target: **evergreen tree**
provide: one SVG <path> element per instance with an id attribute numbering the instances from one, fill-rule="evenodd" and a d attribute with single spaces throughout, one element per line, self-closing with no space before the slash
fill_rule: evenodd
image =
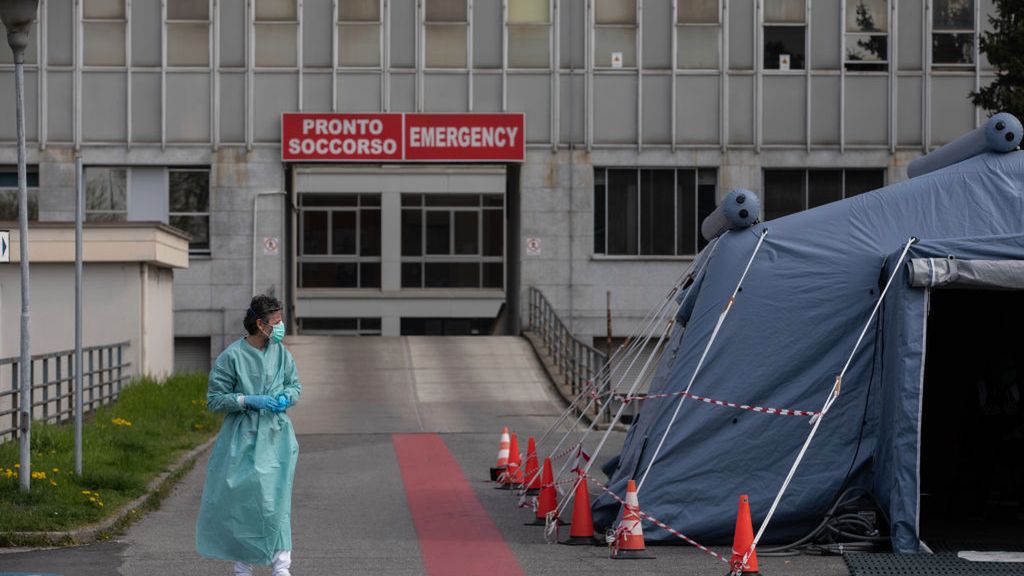
<path id="1" fill-rule="evenodd" d="M 1024 118 L 1024 0 L 994 0 L 997 15 L 989 17 L 991 29 L 983 34 L 980 41 L 980 51 L 985 54 L 997 73 L 996 79 L 990 84 L 979 91 L 970 93 L 973 103 L 992 113 L 1004 111 L 1009 112 L 1020 118 Z"/>

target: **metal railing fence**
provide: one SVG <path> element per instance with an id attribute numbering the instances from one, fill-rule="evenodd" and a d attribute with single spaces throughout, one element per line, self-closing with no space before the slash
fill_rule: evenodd
<path id="1" fill-rule="evenodd" d="M 32 356 L 30 370 L 32 419 L 50 422 L 64 422 L 74 418 L 74 406 L 75 360 L 74 349 Z M 83 413 L 87 413 L 102 405 L 108 404 L 117 399 L 123 387 L 131 378 L 131 363 L 125 360 L 126 350 L 131 344 L 126 341 L 82 348 L 83 358 L 82 384 L 83 388 Z M 19 389 L 20 357 L 0 358 L 0 374 L 9 369 L 9 385 L 9 389 L 0 389 L 0 442 L 16 439 L 21 428 L 18 419 L 21 393 Z"/>
<path id="2" fill-rule="evenodd" d="M 544 350 L 563 380 L 562 385 L 575 397 L 589 381 L 593 380 L 607 361 L 606 355 L 593 347 L 575 337 L 556 312 L 542 292 L 533 286 L 528 288 L 529 328 L 541 341 Z M 602 413 L 606 421 L 610 421 L 610 404 Z"/>

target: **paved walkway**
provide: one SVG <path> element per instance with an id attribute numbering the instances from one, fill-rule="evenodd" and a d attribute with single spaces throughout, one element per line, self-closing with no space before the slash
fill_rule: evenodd
<path id="1" fill-rule="evenodd" d="M 465 576 L 672 574 L 723 575 L 725 565 L 689 547 L 656 547 L 654 562 L 612 562 L 603 548 L 572 548 L 544 544 L 541 528 L 524 526 L 533 513 L 516 508 L 514 497 L 486 482 L 487 468 L 493 465 L 501 426 L 506 425 L 523 435 L 538 434 L 561 410 L 529 345 L 520 338 L 366 338 L 290 337 L 285 341 L 296 357 L 304 389 L 300 404 L 289 412 L 299 436 L 300 454 L 293 499 L 294 574 L 298 576 L 354 574 Z M 230 564 L 198 557 L 194 547 L 194 525 L 206 469 L 203 459 L 156 512 L 151 513 L 118 541 L 70 549 L 0 553 L 0 572 L 54 573 L 64 576 L 145 576 L 230 575 Z M 761 573 L 768 575 L 846 575 L 845 565 L 839 558 L 761 558 Z M 608 456 L 618 449 L 623 437 L 614 433 Z M 480 569 L 481 558 L 490 560 Z"/>

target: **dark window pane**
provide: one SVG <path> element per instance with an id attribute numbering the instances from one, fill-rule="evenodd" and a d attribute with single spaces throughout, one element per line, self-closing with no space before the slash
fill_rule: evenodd
<path id="1" fill-rule="evenodd" d="M 450 246 L 450 213 L 446 211 L 426 211 L 426 254 L 447 255 L 451 253 Z"/>
<path id="2" fill-rule="evenodd" d="M 0 172 L 0 188 L 12 188 L 17 189 L 19 186 L 18 177 L 18 173 L 16 169 L 7 169 Z M 38 188 L 38 175 L 37 168 L 33 167 L 28 167 L 26 174 L 27 188 Z"/>
<path id="3" fill-rule="evenodd" d="M 373 206 L 380 206 L 381 202 L 380 196 L 375 194 L 364 194 L 359 197 L 360 205 L 364 207 Z"/>
<path id="4" fill-rule="evenodd" d="M 933 7 L 933 24 L 935 30 L 953 30 L 974 29 L 974 0 L 934 0 Z"/>
<path id="5" fill-rule="evenodd" d="M 607 174 L 608 230 L 607 234 L 608 254 L 621 255 L 634 255 L 638 254 L 637 245 L 638 208 L 637 175 L 637 170 L 608 170 Z"/>
<path id="6" fill-rule="evenodd" d="M 887 35 L 847 34 L 847 50 L 846 59 L 854 63 L 850 66 L 855 66 L 859 69 L 864 69 L 868 66 L 880 66 L 871 62 L 887 61 Z"/>
<path id="7" fill-rule="evenodd" d="M 376 262 L 364 262 L 360 264 L 360 287 L 365 288 L 380 288 L 381 284 L 381 264 Z"/>
<path id="8" fill-rule="evenodd" d="M 8 189 L 0 189 L 0 221 L 15 221 L 19 219 L 19 202 L 17 189 L 12 190 Z M 28 189 L 28 213 L 30 221 L 38 221 L 38 189 Z"/>
<path id="9" fill-rule="evenodd" d="M 866 192 L 878 189 L 884 187 L 884 170 L 880 169 L 874 169 L 870 170 L 847 170 L 845 174 L 846 182 L 845 193 L 847 198 Z"/>
<path id="10" fill-rule="evenodd" d="M 356 255 L 356 211 L 339 211 L 332 213 L 332 254 Z"/>
<path id="11" fill-rule="evenodd" d="M 381 331 L 381 318 L 361 318 L 360 321 L 360 329 L 364 331 Z"/>
<path id="12" fill-rule="evenodd" d="M 805 208 L 805 195 L 804 186 L 806 173 L 802 170 L 767 170 L 764 174 L 765 183 L 764 188 L 765 220 L 770 220 L 801 211 Z"/>
<path id="13" fill-rule="evenodd" d="M 934 64 L 973 64 L 974 34 L 953 34 L 943 33 L 933 35 L 933 54 L 932 59 Z"/>
<path id="14" fill-rule="evenodd" d="M 85 211 L 126 211 L 126 179 L 127 171 L 123 168 L 88 168 L 85 175 L 86 185 L 85 198 Z"/>
<path id="15" fill-rule="evenodd" d="M 302 254 L 327 254 L 327 212 L 309 211 L 303 212 L 302 227 Z"/>
<path id="16" fill-rule="evenodd" d="M 480 263 L 425 263 L 425 285 L 429 288 L 480 288 Z"/>
<path id="17" fill-rule="evenodd" d="M 678 248 L 678 254 L 687 255 L 696 253 L 696 239 L 698 232 L 698 225 L 696 205 L 696 172 L 692 170 L 679 170 L 677 176 Z"/>
<path id="18" fill-rule="evenodd" d="M 764 26 L 764 69 L 780 69 L 780 56 L 789 55 L 789 69 L 794 70 L 804 69 L 804 46 L 805 26 Z"/>
<path id="19" fill-rule="evenodd" d="M 182 171 L 170 170 L 169 175 L 169 209 L 170 213 L 183 212 L 209 212 L 209 171 Z"/>
<path id="20" fill-rule="evenodd" d="M 483 210 L 483 236 L 482 240 L 483 246 L 482 254 L 485 256 L 502 256 L 504 243 L 504 223 L 503 212 L 500 210 Z"/>
<path id="21" fill-rule="evenodd" d="M 354 331 L 358 329 L 358 318 L 300 318 L 301 329 L 306 330 L 331 331 Z"/>
<path id="22" fill-rule="evenodd" d="M 504 197 L 499 194 L 494 194 L 490 195 L 482 195 L 483 202 L 483 206 L 488 207 L 504 207 Z"/>
<path id="23" fill-rule="evenodd" d="M 717 173 L 713 170 L 698 170 L 697 195 L 697 220 L 698 226 L 717 208 Z M 698 250 L 703 249 L 708 243 L 699 233 L 697 237 L 698 246 Z"/>
<path id="24" fill-rule="evenodd" d="M 480 205 L 480 197 L 477 195 L 461 194 L 429 194 L 425 196 L 426 206 L 461 207 L 475 207 Z"/>
<path id="25" fill-rule="evenodd" d="M 363 209 L 360 215 L 360 251 L 362 256 L 380 256 L 381 230 L 381 214 L 380 210 L 374 209 L 367 210 Z"/>
<path id="26" fill-rule="evenodd" d="M 402 239 L 402 256 L 420 256 L 423 254 L 422 249 L 422 210 L 416 209 L 402 209 L 402 229 L 401 233 Z"/>
<path id="27" fill-rule="evenodd" d="M 311 288 L 357 288 L 357 266 L 355 262 L 335 263 L 307 263 L 301 264 L 300 275 L 300 287 Z"/>
<path id="28" fill-rule="evenodd" d="M 647 255 L 674 255 L 674 170 L 641 170 L 641 197 L 640 201 L 641 217 L 641 236 L 640 253 Z"/>
<path id="29" fill-rule="evenodd" d="M 401 265 L 401 288 L 423 288 L 422 269 L 422 263 L 418 262 L 403 262 Z"/>
<path id="30" fill-rule="evenodd" d="M 842 170 L 815 170 L 809 172 L 808 179 L 808 208 L 812 208 L 842 199 L 843 195 L 842 190 Z"/>
<path id="31" fill-rule="evenodd" d="M 454 212 L 454 253 L 461 255 L 475 255 L 479 253 L 479 217 L 477 212 Z"/>
<path id="32" fill-rule="evenodd" d="M 422 194 L 401 194 L 401 206 L 422 206 Z"/>
<path id="33" fill-rule="evenodd" d="M 173 215 L 169 217 L 169 224 L 191 235 L 192 237 L 189 244 L 190 250 L 204 251 L 209 250 L 209 228 L 210 216 L 175 216 Z"/>
<path id="34" fill-rule="evenodd" d="M 503 283 L 504 263 L 483 263 L 483 288 L 503 288 Z"/>
<path id="35" fill-rule="evenodd" d="M 594 219 L 594 254 L 605 254 L 606 250 L 605 242 L 606 224 L 605 203 L 606 192 L 603 178 L 599 181 L 595 176 Z"/>
<path id="36" fill-rule="evenodd" d="M 303 206 L 328 206 L 332 207 L 353 206 L 357 206 L 357 195 L 351 194 L 333 194 L 311 193 L 300 194 L 300 204 Z"/>

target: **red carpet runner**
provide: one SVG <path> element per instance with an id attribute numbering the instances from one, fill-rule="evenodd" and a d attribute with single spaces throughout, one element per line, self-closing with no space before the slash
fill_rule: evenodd
<path id="1" fill-rule="evenodd" d="M 394 434 L 392 438 L 400 469 L 408 503 L 417 533 L 421 553 L 428 576 L 524 576 L 512 551 L 504 541 L 496 526 L 475 495 L 457 463 L 440 437 L 435 434 Z"/>

